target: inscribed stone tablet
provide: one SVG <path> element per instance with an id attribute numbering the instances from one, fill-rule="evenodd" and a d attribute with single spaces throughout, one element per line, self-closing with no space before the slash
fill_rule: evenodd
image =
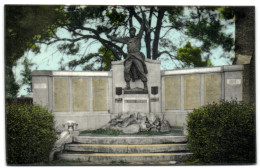
<path id="1" fill-rule="evenodd" d="M 93 78 L 92 80 L 93 96 L 93 110 L 96 111 L 104 111 L 108 110 L 107 107 L 107 79 L 97 78 Z"/>
<path id="2" fill-rule="evenodd" d="M 73 111 L 88 111 L 89 108 L 88 107 L 89 98 L 88 97 L 89 93 L 88 95 L 87 79 L 79 78 L 74 78 L 72 79 L 73 95 Z"/>
<path id="3" fill-rule="evenodd" d="M 184 79 L 184 108 L 187 109 L 191 109 L 198 108 L 200 105 L 200 76 L 185 76 Z"/>
<path id="4" fill-rule="evenodd" d="M 174 109 L 180 109 L 180 77 L 169 77 L 165 78 L 165 110 Z"/>
<path id="5" fill-rule="evenodd" d="M 215 102 L 219 102 L 221 98 L 221 74 L 208 74 L 204 76 L 204 96 L 205 104 Z"/>
<path id="6" fill-rule="evenodd" d="M 68 78 L 54 78 L 54 111 L 69 111 L 69 91 L 68 82 Z"/>

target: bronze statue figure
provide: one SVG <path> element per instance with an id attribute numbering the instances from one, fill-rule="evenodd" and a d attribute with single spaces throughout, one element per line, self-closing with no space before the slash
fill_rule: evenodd
<path id="1" fill-rule="evenodd" d="M 139 32 L 137 36 L 135 36 L 136 30 L 135 28 L 131 27 L 129 31 L 130 37 L 120 38 L 115 38 L 117 37 L 107 35 L 107 37 L 115 41 L 127 44 L 127 51 L 128 53 L 126 58 L 124 61 L 124 78 L 126 82 L 126 86 L 125 89 L 128 90 L 130 89 L 130 80 L 132 79 L 133 83 L 136 79 L 141 79 L 144 84 L 144 90 L 147 90 L 147 79 L 146 74 L 148 73 L 147 68 L 145 62 L 145 58 L 144 54 L 140 51 L 141 49 L 141 39 L 143 34 L 144 24 L 142 24 Z"/>

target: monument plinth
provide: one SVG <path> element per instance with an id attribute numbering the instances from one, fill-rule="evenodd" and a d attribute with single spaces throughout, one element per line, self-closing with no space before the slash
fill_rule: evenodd
<path id="1" fill-rule="evenodd" d="M 149 99 L 148 90 L 146 90 L 139 88 L 135 88 L 133 89 L 128 89 L 123 91 L 122 106 L 122 112 L 125 113 L 132 113 L 137 112 L 148 113 L 150 112 L 150 108 L 149 104 L 150 100 Z"/>
<path id="2" fill-rule="evenodd" d="M 160 80 L 161 76 L 160 66 L 161 62 L 153 60 L 146 59 L 145 62 L 148 71 L 147 78 L 147 90 L 144 89 L 143 83 L 141 79 L 130 82 L 131 89 L 125 89 L 126 83 L 124 79 L 124 60 L 120 61 L 112 61 L 113 81 L 113 105 L 114 109 L 113 113 L 117 114 L 130 112 L 159 113 L 161 114 L 161 93 L 159 88 L 161 88 L 161 84 Z"/>

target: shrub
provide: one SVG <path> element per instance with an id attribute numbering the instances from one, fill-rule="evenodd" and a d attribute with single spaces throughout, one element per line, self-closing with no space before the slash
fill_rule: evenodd
<path id="1" fill-rule="evenodd" d="M 206 105 L 198 109 L 194 109 L 194 111 L 188 115 L 188 121 L 187 125 L 188 133 L 188 144 L 190 149 L 193 153 L 195 158 L 201 162 L 208 163 L 255 163 L 256 144 L 255 127 L 255 106 L 244 103 L 239 103 L 235 101 L 228 102 L 224 101 L 223 102 Z"/>
<path id="2" fill-rule="evenodd" d="M 21 104 L 17 103 L 6 106 L 6 113 L 7 135 L 7 164 L 24 164 L 40 162 L 45 161 L 48 157 L 49 153 L 52 148 L 54 144 L 56 139 L 56 135 L 53 128 L 54 124 L 53 119 L 54 119 L 53 114 L 49 113 L 48 110 L 38 105 L 28 104 Z"/>

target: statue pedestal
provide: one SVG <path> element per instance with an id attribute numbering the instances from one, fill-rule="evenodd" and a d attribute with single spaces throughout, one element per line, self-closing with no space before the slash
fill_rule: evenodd
<path id="1" fill-rule="evenodd" d="M 150 105 L 148 92 L 143 90 L 138 91 L 138 90 L 133 89 L 131 90 L 125 90 L 122 96 L 122 109 L 123 113 L 131 113 L 136 112 L 149 113 L 150 109 Z"/>
<path id="2" fill-rule="evenodd" d="M 147 81 L 148 91 L 143 90 L 144 86 L 143 82 L 139 79 L 134 82 L 130 81 L 130 85 L 131 89 L 129 90 L 122 90 L 126 87 L 126 83 L 124 77 L 124 60 L 120 61 L 112 61 L 112 71 L 113 72 L 112 79 L 113 86 L 112 96 L 113 100 L 112 101 L 112 108 L 111 112 L 115 115 L 127 112 L 127 111 L 148 112 L 154 113 L 161 114 L 161 105 L 162 101 L 161 92 L 161 80 L 160 61 L 146 59 L 145 61 L 148 71 L 147 77 Z M 139 101 L 140 98 L 143 101 Z M 133 100 L 137 100 L 136 102 Z M 129 101 L 127 100 L 132 99 Z"/>

